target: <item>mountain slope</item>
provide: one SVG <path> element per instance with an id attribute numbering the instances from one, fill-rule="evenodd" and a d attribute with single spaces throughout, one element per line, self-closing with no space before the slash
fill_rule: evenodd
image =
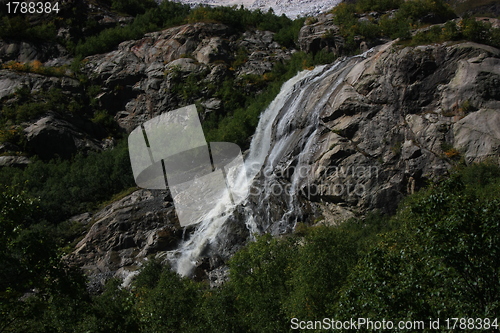
<path id="1" fill-rule="evenodd" d="M 277 15 L 285 14 L 287 16 L 291 18 L 310 16 L 316 15 L 320 13 L 328 11 L 343 0 L 260 0 L 198 0 L 200 1 L 192 0 L 177 0 L 177 2 L 192 5 L 203 4 L 201 5 L 220 6 L 238 6 L 242 5 L 249 9 L 266 11 L 272 8 Z"/>

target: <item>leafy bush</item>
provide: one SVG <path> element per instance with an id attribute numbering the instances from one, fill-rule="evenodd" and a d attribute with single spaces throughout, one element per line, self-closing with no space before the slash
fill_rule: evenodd
<path id="1" fill-rule="evenodd" d="M 139 14 L 143 14 L 150 9 L 157 8 L 158 4 L 153 0 L 140 1 L 138 0 L 112 0 L 112 9 L 117 11 L 126 13 L 130 15 L 135 16 Z"/>
<path id="2" fill-rule="evenodd" d="M 112 332 L 122 333 L 131 332 L 138 332 L 140 324 L 138 310 L 134 307 L 135 295 L 128 290 L 121 288 L 121 281 L 118 279 L 111 279 L 106 285 L 102 294 L 93 297 L 90 304 L 86 304 L 87 310 L 84 316 L 80 320 L 78 331 L 83 332 L 103 332 L 101 333 Z"/>
<path id="3" fill-rule="evenodd" d="M 331 316 L 331 309 L 338 300 L 339 291 L 351 270 L 357 262 L 359 256 L 358 252 L 357 239 L 353 238 L 353 233 L 341 229 L 328 227 L 315 227 L 303 238 L 303 244 L 299 249 L 294 263 L 296 267 L 290 279 L 291 290 L 288 295 L 286 305 L 288 316 L 292 318 L 300 318 L 304 320 L 314 320 L 318 318 L 325 318 Z"/>
<path id="4" fill-rule="evenodd" d="M 399 38 L 402 40 L 406 40 L 411 38 L 411 33 L 410 29 L 411 27 L 410 22 L 406 19 L 401 19 L 391 18 L 387 15 L 385 15 L 380 19 L 379 23 L 381 30 L 382 34 L 389 37 L 393 39 Z"/>
<path id="5" fill-rule="evenodd" d="M 70 313 L 71 304 L 79 301 L 85 294 L 83 280 L 79 274 L 65 266 L 58 253 L 59 244 L 52 228 L 38 222 L 39 209 L 38 205 L 40 201 L 15 187 L 3 187 L 0 193 L 0 311 L 2 318 L 0 329 L 7 332 L 25 332 L 56 331 L 52 328 L 65 320 L 59 315 L 61 312 Z M 60 304 L 57 300 L 66 300 Z M 50 316 L 44 317 L 50 312 Z"/>
<path id="6" fill-rule="evenodd" d="M 91 36 L 82 41 L 79 41 L 75 48 L 75 54 L 81 56 L 87 56 L 92 54 L 108 52 L 112 50 L 120 43 L 126 40 L 137 39 L 143 36 L 145 33 L 159 30 L 177 25 L 182 24 L 190 11 L 190 6 L 168 1 L 163 1 L 158 7 L 150 8 L 146 6 L 143 8 L 148 8 L 143 15 L 138 15 L 130 25 L 124 26 L 119 26 L 107 29 L 94 36 Z M 133 1 L 130 3 L 139 3 Z"/>
<path id="7" fill-rule="evenodd" d="M 359 1 L 354 4 L 342 3 L 335 7 L 332 11 L 335 23 L 340 26 L 340 32 L 345 40 L 345 53 L 354 53 L 358 51 L 358 47 L 360 40 L 370 41 L 381 37 L 398 38 L 403 40 L 407 40 L 411 38 L 411 30 L 429 23 L 440 23 L 456 17 L 450 6 L 441 0 L 436 1 L 430 0 L 411 0 L 409 1 L 389 0 L 381 2 L 370 0 Z M 358 19 L 359 13 L 364 13 L 372 11 L 377 11 L 382 12 L 396 8 L 396 13 L 386 13 L 379 19 L 366 19 L 362 20 Z"/>
<path id="8" fill-rule="evenodd" d="M 195 315 L 199 300 L 199 286 L 193 281 L 187 278 L 181 278 L 168 267 L 164 267 L 159 276 L 159 278 L 156 282 L 152 288 L 141 288 L 135 289 L 142 302 L 137 302 L 136 306 L 139 316 L 140 327 L 142 332 L 183 332 L 191 330 L 196 326 L 196 319 Z"/>
<path id="9" fill-rule="evenodd" d="M 78 155 L 71 161 L 53 161 L 49 162 L 35 161 L 22 170 L 14 168 L 2 168 L 0 175 L 0 184 L 11 185 L 16 185 L 28 193 L 33 197 L 42 198 L 40 205 L 41 209 L 40 217 L 52 222 L 58 223 L 73 215 L 95 209 L 99 203 L 110 198 L 114 194 L 135 185 L 132 175 L 127 147 L 126 143 L 122 143 L 113 149 L 99 153 L 92 153 L 87 156 Z"/>
<path id="10" fill-rule="evenodd" d="M 291 48 L 297 46 L 297 42 L 299 31 L 303 27 L 305 19 L 303 18 L 299 18 L 292 21 L 291 24 L 285 24 L 278 30 L 274 36 L 274 40 L 284 47 Z"/>
<path id="11" fill-rule="evenodd" d="M 410 1 L 406 1 L 402 3 L 396 15 L 396 19 L 408 19 L 412 24 L 421 23 L 440 23 L 445 22 L 456 17 L 450 6 L 441 0 L 436 1 L 434 0 L 412 0 Z"/>
<path id="12" fill-rule="evenodd" d="M 490 164 L 472 166 L 452 176 L 438 185 L 412 197 L 394 219 L 402 227 L 395 232 L 387 235 L 359 264 L 351 276 L 337 309 L 342 318 L 373 316 L 406 320 L 421 320 L 425 318 L 437 318 L 441 316 L 495 317 L 499 310 L 500 289 L 499 284 L 500 224 L 499 168 Z"/>
<path id="13" fill-rule="evenodd" d="M 57 33 L 54 22 L 50 21 L 37 25 L 31 25 L 26 15 L 7 15 L 0 18 L 0 38 L 9 38 L 21 40 L 25 40 L 38 43 L 41 41 L 55 41 Z"/>
<path id="14" fill-rule="evenodd" d="M 449 21 L 442 26 L 434 26 L 427 31 L 418 33 L 414 36 L 409 44 L 412 45 L 416 45 L 440 42 L 462 40 L 468 40 L 480 43 L 491 45 L 496 47 L 500 47 L 500 28 L 492 28 L 490 24 L 479 21 L 473 18 L 466 18 L 459 21 L 458 24 L 452 21 Z"/>
<path id="15" fill-rule="evenodd" d="M 70 110 L 77 114 L 82 114 L 83 112 L 82 100 L 77 96 L 71 96 L 70 98 L 58 88 L 52 88 L 47 91 L 34 94 L 31 94 L 29 89 L 25 88 L 18 89 L 14 95 L 15 100 L 13 103 L 5 104 L 4 105 L 0 112 L 2 118 L 0 121 L 3 125 L 7 123 L 19 124 L 25 121 L 33 120 L 42 115 L 50 111 L 62 114 L 66 114 Z"/>
<path id="16" fill-rule="evenodd" d="M 230 274 L 231 284 L 237 297 L 236 307 L 240 315 L 245 314 L 242 318 L 244 324 L 254 332 L 276 332 L 287 326 L 289 320 L 285 314 L 283 305 L 291 290 L 288 282 L 293 274 L 298 247 L 294 238 L 277 239 L 269 235 L 264 235 L 255 242 L 250 244 L 231 259 L 230 265 L 231 269 Z"/>

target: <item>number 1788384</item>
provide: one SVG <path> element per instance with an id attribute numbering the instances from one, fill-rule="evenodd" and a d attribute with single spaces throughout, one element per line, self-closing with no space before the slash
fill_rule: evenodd
<path id="1" fill-rule="evenodd" d="M 57 13 L 60 11 L 58 2 L 53 3 L 49 2 L 8 2 L 6 5 L 8 14 L 49 14 L 54 12 Z"/>

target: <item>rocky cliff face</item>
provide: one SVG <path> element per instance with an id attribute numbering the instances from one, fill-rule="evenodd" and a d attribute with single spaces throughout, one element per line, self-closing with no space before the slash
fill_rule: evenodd
<path id="1" fill-rule="evenodd" d="M 88 225 L 89 230 L 67 259 L 84 268 L 90 275 L 96 289 L 110 276 L 129 277 L 148 257 L 157 256 L 175 261 L 190 251 L 187 261 L 197 268 L 185 270 L 201 279 L 208 276 L 215 285 L 226 277 L 224 262 L 256 232 L 279 234 L 292 231 L 297 222 L 334 224 L 353 216 L 361 216 L 374 208 L 391 214 L 403 197 L 446 173 L 452 165 L 461 161 L 469 163 L 490 159 L 498 160 L 500 145 L 500 50 L 475 43 L 450 43 L 411 47 L 389 43 L 362 56 L 340 59 L 335 63 L 300 74 L 284 87 L 279 101 L 272 104 L 265 114 L 274 112 L 269 129 L 269 144 L 262 161 L 267 177 L 256 177 L 254 184 L 265 195 L 251 198 L 221 225 L 212 240 L 195 228 L 181 230 L 168 192 L 139 190 L 97 212 L 90 212 L 73 218 L 76 222 Z M 92 84 L 100 86 L 95 103 L 109 111 L 122 129 L 129 132 L 145 121 L 164 112 L 193 103 L 198 105 L 201 116 L 220 109 L 223 101 L 212 92 L 229 76 L 237 82 L 252 74 L 261 75 L 270 70 L 274 64 L 290 57 L 294 50 L 283 48 L 273 40 L 273 32 L 253 31 L 240 34 L 221 24 L 196 23 L 148 34 L 139 40 L 123 42 L 116 51 L 85 58 L 83 70 Z M 28 147 L 40 157 L 70 156 L 79 151 L 108 149 L 112 144 L 94 123 L 49 112 L 21 125 Z M 23 87 L 34 95 L 53 88 L 67 95 L 84 94 L 81 82 L 70 76 L 55 77 L 3 69 L 0 73 L 0 98 L 3 104 L 15 100 L 16 89 Z M 300 31 L 299 47 L 305 52 L 340 52 L 343 42 L 329 16 L 325 15 Z M 28 60 L 44 56 L 45 48 L 30 51 L 29 45 L 1 44 L 0 59 Z M 25 166 L 29 158 L 13 154 L 1 157 L 0 165 Z M 274 185 L 295 189 L 292 193 L 275 195 L 272 190 Z M 4 156 L 20 149 L 10 144 L 1 144 L 0 151 Z M 185 244 L 197 236 L 201 241 L 195 252 Z M 56 53 L 60 63 L 69 63 L 63 51 Z M 254 156 L 256 152 L 249 151 L 245 156 Z"/>
<path id="2" fill-rule="evenodd" d="M 168 110 L 194 103 L 203 109 L 201 114 L 220 110 L 223 102 L 214 95 L 216 91 L 228 77 L 238 82 L 248 75 L 261 75 L 271 70 L 274 64 L 289 58 L 294 50 L 285 48 L 274 41 L 272 32 L 259 30 L 240 33 L 222 24 L 206 23 L 195 23 L 181 26 L 145 35 L 142 39 L 124 42 L 116 50 L 109 53 L 87 57 L 83 62 L 82 73 L 89 80 L 89 84 L 99 88 L 94 108 L 106 110 L 125 132 L 129 132 L 145 121 Z M 79 152 L 102 150 L 112 146 L 112 140 L 107 139 L 104 130 L 87 120 L 50 111 L 40 117 L 23 123 L 21 127 L 30 152 L 46 159 L 56 156 L 67 158 Z M 66 75 L 52 76 L 27 70 L 19 71 L 8 69 L 0 69 L 0 99 L 7 105 L 17 102 L 16 91 L 22 88 L 42 100 L 45 93 L 52 90 L 59 90 L 66 96 L 86 96 L 86 87 L 68 69 Z M 45 66 L 69 65 L 71 61 L 63 51 L 57 52 L 52 49 L 59 46 L 48 46 L 19 42 L 8 43 L 0 40 L 0 63 L 12 60 L 28 63 L 37 60 Z M 4 159 L 3 165 L 15 165 L 17 160 Z M 5 151 L 5 153 L 15 153 L 20 147 Z M 248 87 L 254 93 L 257 88 Z"/>
<path id="3" fill-rule="evenodd" d="M 256 178 L 255 187 L 267 187 L 267 195 L 252 199 L 219 230 L 219 235 L 205 244 L 200 257 L 189 259 L 199 267 L 192 272 L 200 277 L 207 274 L 215 284 L 224 279 L 224 262 L 256 230 L 278 234 L 292 230 L 296 222 L 336 224 L 352 216 L 359 216 L 374 209 L 389 213 L 394 211 L 398 203 L 404 196 L 417 190 L 428 182 L 447 173 L 451 166 L 460 161 L 469 163 L 498 158 L 500 143 L 499 111 L 500 107 L 500 50 L 475 43 L 450 43 L 413 47 L 405 47 L 389 43 L 361 57 L 340 60 L 336 63 L 306 74 L 289 89 L 273 119 L 270 149 L 263 168 L 268 167 L 267 178 L 274 182 Z M 97 213 L 91 231 L 78 245 L 71 257 L 96 274 L 100 270 L 119 275 L 128 270 L 133 270 L 149 253 L 168 257 L 167 252 L 183 244 L 171 204 L 147 191 L 139 191 Z M 277 184 L 297 190 L 291 195 L 275 195 L 268 189 Z M 189 231 L 186 240 L 198 233 L 195 229 Z M 296 177 L 300 166 L 305 175 Z M 248 230 L 250 217 L 255 229 Z"/>
<path id="4" fill-rule="evenodd" d="M 195 23 L 148 34 L 141 40 L 122 43 L 116 51 L 103 55 L 87 57 L 84 72 L 103 87 L 98 97 L 100 104 L 107 109 L 116 112 L 116 120 L 121 127 L 130 131 L 143 122 L 167 110 L 192 103 L 199 102 L 206 112 L 217 110 L 222 102 L 214 97 L 208 86 L 217 87 L 229 76 L 233 76 L 237 79 L 252 74 L 261 75 L 272 69 L 273 64 L 290 57 L 291 50 L 284 49 L 273 40 L 273 33 L 264 31 L 247 32 L 241 35 L 222 24 Z M 189 77 L 196 78 L 193 89 L 197 92 L 184 96 L 175 89 Z M 236 68 L 232 67 L 239 51 L 244 53 L 242 64 Z"/>
<path id="5" fill-rule="evenodd" d="M 72 218 L 74 222 L 90 226 L 88 233 L 78 243 L 75 247 L 75 251 L 66 257 L 66 260 L 83 268 L 91 278 L 90 285 L 94 291 L 98 291 L 104 284 L 106 280 L 112 277 L 119 277 L 123 279 L 133 275 L 147 257 L 161 251 L 172 250 L 177 246 L 183 235 L 168 192 L 160 191 L 138 190 L 122 199 L 111 204 L 96 213 L 86 213 Z"/>
<path id="6" fill-rule="evenodd" d="M 287 219 L 292 223 L 314 215 L 314 208 L 319 208 L 320 216 L 326 223 L 337 223 L 344 218 L 375 209 L 388 213 L 394 212 L 400 200 L 407 194 L 412 193 L 430 181 L 443 175 L 459 160 L 469 163 L 492 159 L 497 161 L 500 142 L 498 119 L 500 103 L 498 88 L 500 56 L 498 49 L 472 43 L 447 44 L 410 47 L 404 47 L 389 43 L 353 64 L 351 60 L 337 69 L 329 70 L 315 89 L 305 98 L 294 103 L 301 103 L 294 118 L 285 106 L 278 114 L 276 122 L 292 131 L 302 131 L 297 138 L 282 136 L 278 127 L 273 134 L 276 158 L 272 164 L 281 186 L 296 187 L 312 208 L 300 210 L 298 218 Z M 311 122 L 303 117 L 318 117 L 316 129 L 306 131 Z M 269 230 L 280 230 L 272 222 L 267 222 Z M 285 139 L 295 143 L 283 149 Z M 297 178 L 297 170 L 305 174 Z M 318 104 L 319 99 L 325 99 L 324 103 Z"/>
<path id="7" fill-rule="evenodd" d="M 343 38 L 339 35 L 339 28 L 333 23 L 333 14 L 328 14 L 326 15 L 319 15 L 315 18 L 317 22 L 312 23 L 308 22 L 300 30 L 298 38 L 298 42 L 300 50 L 308 53 L 310 52 L 315 53 L 319 51 L 331 52 L 339 55 L 344 44 Z"/>

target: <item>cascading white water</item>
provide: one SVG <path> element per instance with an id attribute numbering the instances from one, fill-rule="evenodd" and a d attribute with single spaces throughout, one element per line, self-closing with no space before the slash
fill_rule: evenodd
<path id="1" fill-rule="evenodd" d="M 365 58 L 367 54 L 339 60 L 330 65 L 320 66 L 312 70 L 302 71 L 283 85 L 279 94 L 262 114 L 245 161 L 246 179 L 252 184 L 249 198 L 242 204 L 245 217 L 245 224 L 251 235 L 259 231 L 282 233 L 292 230 L 301 214 L 300 205 L 297 201 L 300 189 L 307 177 L 303 172 L 293 172 L 289 179 L 288 188 L 276 198 L 275 186 L 283 186 L 281 173 L 292 166 L 296 170 L 306 170 L 317 147 L 317 141 L 323 130 L 320 124 L 320 114 L 325 108 L 329 99 L 345 78 L 354 65 Z M 190 275 L 200 255 L 220 237 L 224 225 L 231 215 L 226 215 L 201 222 L 191 236 L 181 244 L 177 250 L 168 252 L 167 258 L 178 273 L 184 276 Z M 272 208 L 273 200 L 280 202 L 282 214 L 276 215 L 275 209 Z"/>

